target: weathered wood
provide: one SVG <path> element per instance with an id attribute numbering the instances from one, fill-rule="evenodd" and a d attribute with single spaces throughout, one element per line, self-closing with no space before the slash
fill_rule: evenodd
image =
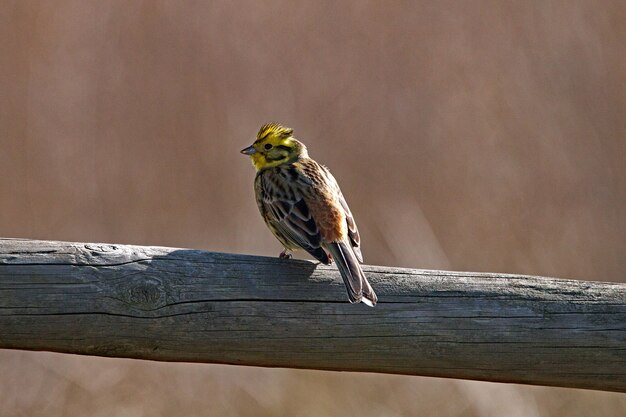
<path id="1" fill-rule="evenodd" d="M 368 266 L 364 269 L 381 300 L 375 308 L 348 304 L 340 277 L 334 268 L 310 262 L 157 247 L 0 239 L 0 348 L 37 350 L 170 361 L 192 361 L 262 366 L 393 373 L 585 388 L 626 392 L 626 284 L 578 281 L 514 275 L 417 270 Z"/>

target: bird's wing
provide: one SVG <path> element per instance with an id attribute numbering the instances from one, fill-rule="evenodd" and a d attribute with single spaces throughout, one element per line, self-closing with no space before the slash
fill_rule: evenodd
<path id="1" fill-rule="evenodd" d="M 357 226 L 355 222 L 354 218 L 340 190 L 339 193 L 339 197 L 340 203 L 345 212 L 347 225 L 348 225 L 348 235 L 353 248 L 353 250 L 358 260 L 362 263 L 363 259 L 362 254 L 360 248 L 360 237 Z"/>
<path id="2" fill-rule="evenodd" d="M 350 242 L 354 252 L 359 262 L 364 262 L 360 248 L 360 237 L 356 223 L 348 205 L 343 195 L 335 178 L 325 166 L 319 165 L 324 171 L 330 188 L 334 189 L 338 200 L 345 215 L 347 226 L 347 231 Z"/>
<path id="3" fill-rule="evenodd" d="M 283 170 L 279 169 L 268 169 L 258 177 L 260 188 L 259 204 L 269 225 L 287 241 L 305 250 L 314 257 L 325 264 L 331 263 L 328 256 L 322 247 L 322 240 L 319 228 L 312 216 L 304 198 L 303 193 L 300 187 L 307 186 L 305 177 L 300 176 L 297 172 Z"/>

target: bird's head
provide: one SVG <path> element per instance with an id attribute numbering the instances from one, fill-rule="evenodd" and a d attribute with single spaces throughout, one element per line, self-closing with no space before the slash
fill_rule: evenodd
<path id="1" fill-rule="evenodd" d="M 241 153 L 250 156 L 253 164 L 257 170 L 269 168 L 292 162 L 300 157 L 307 156 L 306 146 L 293 137 L 293 129 L 281 125 L 277 123 L 269 123 L 262 126 L 257 135 L 256 139 L 252 145 L 242 150 Z"/>

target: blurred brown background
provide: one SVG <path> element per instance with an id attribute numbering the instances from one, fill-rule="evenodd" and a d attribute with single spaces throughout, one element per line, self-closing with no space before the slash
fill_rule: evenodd
<path id="1" fill-rule="evenodd" d="M 360 225 L 367 263 L 432 268 L 537 274 L 579 279 L 626 281 L 626 3 L 619 1 L 332 2 L 243 1 L 0 1 L 0 236 L 160 245 L 276 256 L 281 249 L 259 218 L 252 193 L 253 167 L 238 151 L 250 143 L 261 123 L 274 120 L 292 126 L 316 159 L 332 168 Z M 146 362 L 0 350 L 0 416 L 212 416 L 429 415 L 452 416 L 625 416 L 625 394 L 410 377 Z"/>

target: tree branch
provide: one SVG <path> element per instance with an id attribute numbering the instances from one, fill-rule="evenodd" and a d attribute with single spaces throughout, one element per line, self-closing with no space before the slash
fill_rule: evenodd
<path id="1" fill-rule="evenodd" d="M 311 262 L 158 247 L 0 239 L 0 347 L 116 357 L 350 371 L 393 373 L 585 388 L 626 392 L 626 284 L 578 281 L 516 275 L 417 270 L 367 266 L 363 268 L 379 296 L 379 304 L 374 308 L 349 304 L 337 270 Z"/>

